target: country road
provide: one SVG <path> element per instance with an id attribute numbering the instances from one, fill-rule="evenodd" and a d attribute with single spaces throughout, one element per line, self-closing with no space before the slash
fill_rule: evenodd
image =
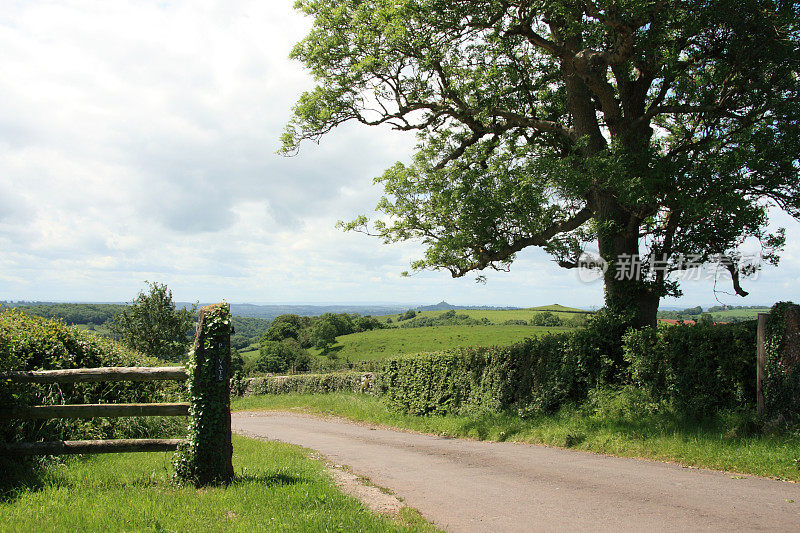
<path id="1" fill-rule="evenodd" d="M 234 432 L 303 446 L 320 452 L 332 461 L 350 466 L 354 472 L 392 491 L 438 526 L 451 532 L 484 531 L 495 533 L 514 531 L 800 531 L 800 485 L 749 476 L 687 468 L 671 464 L 603 456 L 589 453 L 522 444 L 472 441 L 426 435 L 294 413 L 274 412 L 235 412 L 232 420 Z"/>

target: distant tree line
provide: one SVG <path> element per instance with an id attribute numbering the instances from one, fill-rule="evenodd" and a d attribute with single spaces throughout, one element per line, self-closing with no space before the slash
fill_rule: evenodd
<path id="1" fill-rule="evenodd" d="M 736 306 L 724 305 L 713 306 L 705 310 L 700 306 L 692 307 L 677 311 L 669 311 L 663 310 L 658 312 L 658 319 L 685 320 L 701 321 L 701 320 L 714 322 L 711 314 L 732 310 L 748 310 L 763 309 L 766 307 L 757 305 L 751 306 Z M 724 322 L 740 322 L 754 319 L 754 317 L 749 316 L 726 316 Z"/>
<path id="2" fill-rule="evenodd" d="M 311 358 L 307 350 L 313 347 L 327 352 L 338 336 L 390 327 L 385 323 L 373 317 L 344 313 L 326 313 L 317 317 L 302 316 L 294 314 L 287 314 L 276 317 L 261 338 L 259 358 L 255 368 L 257 371 L 268 372 L 303 371 L 309 369 Z M 336 356 L 332 352 L 327 355 Z"/>
<path id="3" fill-rule="evenodd" d="M 95 304 L 75 303 L 7 302 L 0 302 L 3 308 L 10 308 L 17 307 L 22 308 L 24 313 L 49 319 L 61 320 L 68 325 L 88 324 L 103 325 L 116 315 L 123 312 L 128 305 L 122 304 Z"/>
<path id="4" fill-rule="evenodd" d="M 485 317 L 475 318 L 463 313 L 458 313 L 454 310 L 449 310 L 434 316 L 418 316 L 412 309 L 398 316 L 399 327 L 408 328 L 443 326 L 468 325 L 484 326 L 489 325 L 498 325 Z M 518 319 L 511 319 L 501 322 L 499 325 L 509 325 L 551 327 L 584 327 L 587 323 L 587 313 L 579 314 L 575 313 L 572 317 L 566 319 L 550 311 L 536 312 L 530 320 Z"/>

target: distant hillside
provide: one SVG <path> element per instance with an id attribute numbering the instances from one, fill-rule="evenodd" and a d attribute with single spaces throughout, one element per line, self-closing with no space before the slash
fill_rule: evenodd
<path id="1" fill-rule="evenodd" d="M 503 307 L 493 306 L 471 306 L 467 305 L 463 306 L 458 306 L 450 304 L 444 301 L 437 304 L 425 306 L 419 306 L 414 309 L 421 312 L 430 311 L 463 310 L 513 310 L 520 309 L 519 307 L 507 306 Z"/>
<path id="2" fill-rule="evenodd" d="M 559 304 L 551 304 L 553 305 L 540 306 L 526 309 L 532 311 L 547 311 L 563 313 L 578 313 L 582 314 L 591 313 L 590 311 L 574 308 L 563 306 Z"/>

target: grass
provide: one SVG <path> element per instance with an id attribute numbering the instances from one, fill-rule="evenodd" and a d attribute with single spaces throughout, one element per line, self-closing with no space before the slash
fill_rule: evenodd
<path id="1" fill-rule="evenodd" d="M 390 411 L 379 399 L 365 395 L 339 393 L 324 395 L 306 395 L 296 394 L 248 397 L 235 400 L 233 409 L 299 410 L 322 415 L 332 415 L 427 433 L 484 440 L 524 442 L 570 448 L 618 456 L 642 458 L 678 463 L 687 466 L 709 468 L 796 481 L 800 481 L 800 434 L 768 435 L 748 434 L 747 428 L 733 413 L 708 421 L 686 421 L 667 412 L 651 414 L 622 410 L 565 408 L 550 417 L 542 415 L 523 419 L 516 415 L 479 412 L 465 415 L 417 416 Z"/>
<path id="2" fill-rule="evenodd" d="M 98 335 L 105 336 L 111 336 L 111 332 L 109 328 L 105 325 L 76 324 L 71 326 L 79 330 L 92 332 Z"/>
<path id="3" fill-rule="evenodd" d="M 336 337 L 337 343 L 328 349 L 328 353 L 334 353 L 339 359 L 348 360 L 352 362 L 380 360 L 396 356 L 438 351 L 471 346 L 509 345 L 527 338 L 550 332 L 563 331 L 569 328 L 552 328 L 525 326 L 465 326 L 442 326 L 418 328 L 395 328 L 375 330 Z M 320 355 L 321 351 L 313 351 L 314 355 Z"/>
<path id="4" fill-rule="evenodd" d="M 245 350 L 239 352 L 240 356 L 242 357 L 244 361 L 254 361 L 259 358 L 260 354 L 259 348 L 251 345 Z"/>
<path id="5" fill-rule="evenodd" d="M 757 309 L 733 309 L 711 313 L 715 321 L 724 321 L 725 319 L 736 318 L 740 319 L 745 318 L 752 319 L 756 319 L 758 313 L 769 313 L 771 308 L 761 308 Z"/>
<path id="6" fill-rule="evenodd" d="M 234 437 L 234 463 L 239 479 L 228 486 L 204 488 L 180 487 L 171 483 L 171 454 L 121 454 L 90 457 L 82 460 L 71 459 L 62 465 L 50 468 L 39 488 L 22 490 L 14 498 L 0 503 L 0 532 L 52 531 L 304 531 L 435 531 L 412 512 L 402 513 L 398 521 L 371 513 L 360 502 L 339 492 L 325 471 L 322 463 L 308 457 L 307 452 L 298 447 Z"/>

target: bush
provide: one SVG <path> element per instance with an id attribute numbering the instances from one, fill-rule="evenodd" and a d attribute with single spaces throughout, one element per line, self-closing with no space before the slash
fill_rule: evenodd
<path id="1" fill-rule="evenodd" d="M 790 302 L 778 302 L 773 307 L 766 323 L 766 357 L 765 374 L 763 383 L 766 413 L 773 420 L 794 424 L 800 423 L 800 307 Z"/>
<path id="2" fill-rule="evenodd" d="M 299 343 L 293 339 L 289 338 L 279 342 L 275 341 L 262 341 L 260 348 L 260 355 L 254 366 L 255 370 L 260 372 L 281 373 L 289 371 L 305 371 L 309 369 L 311 358 L 307 351 L 301 347 Z"/>
<path id="3" fill-rule="evenodd" d="M 302 393 L 316 393 L 321 394 L 337 392 L 371 392 L 374 381 L 373 373 L 347 372 L 348 373 L 309 374 L 286 376 L 250 378 L 243 386 L 240 392 L 244 395 Z"/>
<path id="4" fill-rule="evenodd" d="M 756 322 L 751 321 L 735 324 L 705 325 L 679 325 L 657 329 L 649 328 L 629 332 L 624 338 L 625 359 L 630 363 L 630 376 L 633 383 L 646 391 L 653 400 L 671 402 L 678 411 L 688 415 L 707 416 L 721 409 L 741 407 L 752 404 L 756 399 L 755 384 Z"/>
<path id="5" fill-rule="evenodd" d="M 536 314 L 534 316 L 530 321 L 530 325 L 534 326 L 555 327 L 563 325 L 563 322 L 560 317 L 548 311 L 544 311 Z"/>
<path id="6" fill-rule="evenodd" d="M 593 321 L 598 327 L 528 339 L 513 346 L 463 349 L 454 352 L 425 354 L 388 360 L 379 375 L 377 389 L 394 409 L 416 414 L 441 414 L 475 408 L 488 409 L 493 411 L 512 410 L 524 415 L 536 412 L 553 412 L 566 401 L 583 401 L 591 388 L 610 381 L 620 375 L 621 350 L 609 348 L 610 341 L 603 320 Z"/>
<path id="7" fill-rule="evenodd" d="M 16 309 L 0 312 L 0 371 L 63 369 L 108 366 L 158 366 L 162 361 L 135 352 L 113 341 L 68 327 L 62 323 L 27 315 Z M 171 382 L 43 384 L 14 384 L 0 381 L 0 409 L 8 409 L 16 406 L 97 403 L 142 403 L 176 401 L 182 396 L 182 385 Z M 153 437 L 167 436 L 179 428 L 180 420 L 138 417 L 134 418 L 90 419 L 84 420 L 56 419 L 44 421 L 30 421 L 12 420 L 0 425 L 0 438 L 7 442 L 24 441 Z"/>

